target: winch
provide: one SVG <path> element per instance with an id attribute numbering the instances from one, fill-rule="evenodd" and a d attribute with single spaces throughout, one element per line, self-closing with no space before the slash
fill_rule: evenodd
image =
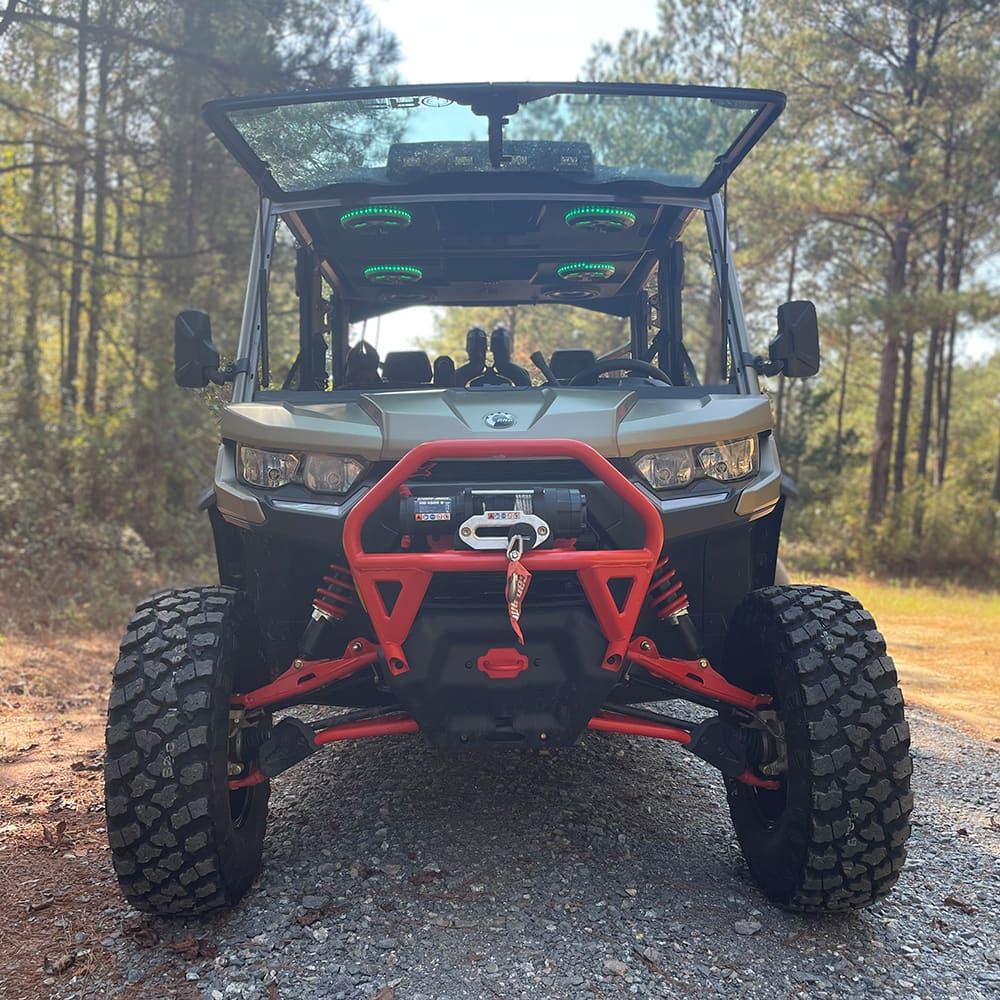
<path id="1" fill-rule="evenodd" d="M 569 488 L 541 488 L 537 489 L 483 490 L 467 489 L 450 496 L 401 496 L 399 514 L 402 531 L 407 534 L 438 535 L 454 533 L 456 547 L 480 550 L 506 550 L 512 533 L 524 538 L 524 549 L 551 547 L 556 539 L 576 539 L 585 528 L 587 505 L 585 493 Z"/>

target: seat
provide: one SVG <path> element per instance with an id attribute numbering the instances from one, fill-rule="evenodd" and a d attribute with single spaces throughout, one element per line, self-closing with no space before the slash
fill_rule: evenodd
<path id="1" fill-rule="evenodd" d="M 513 363 L 511 359 L 512 351 L 512 335 L 508 329 L 501 324 L 497 324 L 492 332 L 490 340 L 490 346 L 493 356 L 493 367 L 496 373 L 503 378 L 510 381 L 514 386 L 531 386 L 531 380 L 529 371 Z"/>
<path id="2" fill-rule="evenodd" d="M 373 346 L 362 340 L 349 351 L 346 361 L 345 387 L 361 389 L 372 388 L 382 385 L 382 380 L 378 373 L 380 358 L 378 352 Z"/>
<path id="3" fill-rule="evenodd" d="M 436 358 L 433 367 L 433 383 L 435 387 L 444 388 L 451 388 L 455 386 L 455 365 L 453 359 L 449 356 L 446 355 Z"/>
<path id="4" fill-rule="evenodd" d="M 394 386 L 414 386 L 432 383 L 432 367 L 427 354 L 423 351 L 399 351 L 388 353 L 383 364 L 382 377 L 384 382 Z"/>
<path id="5" fill-rule="evenodd" d="M 552 372 L 560 382 L 567 382 L 576 375 L 597 363 L 594 352 L 588 349 L 558 349 L 551 354 L 550 367 Z"/>

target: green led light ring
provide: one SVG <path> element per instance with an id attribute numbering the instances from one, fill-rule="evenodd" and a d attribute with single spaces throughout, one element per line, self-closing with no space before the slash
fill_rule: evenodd
<path id="1" fill-rule="evenodd" d="M 366 267 L 363 272 L 365 278 L 370 282 L 385 284 L 407 284 L 420 281 L 424 275 L 423 270 L 417 266 L 393 264 L 381 264 Z"/>
<path id="2" fill-rule="evenodd" d="M 578 262 L 563 264 L 556 271 L 557 275 L 564 280 L 573 281 L 595 281 L 610 278 L 615 274 L 615 265 L 610 263 Z"/>
<path id="3" fill-rule="evenodd" d="M 340 223 L 343 228 L 353 231 L 400 229 L 408 227 L 413 219 L 411 213 L 402 208 L 390 206 L 366 206 L 346 212 L 340 217 Z"/>
<path id="4" fill-rule="evenodd" d="M 567 225 L 576 228 L 590 228 L 600 231 L 619 231 L 630 228 L 636 223 L 637 219 L 636 213 L 629 209 L 615 206 L 580 206 L 569 211 L 564 215 L 564 220 Z"/>

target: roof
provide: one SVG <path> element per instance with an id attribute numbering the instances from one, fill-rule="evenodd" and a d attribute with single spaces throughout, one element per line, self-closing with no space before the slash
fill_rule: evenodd
<path id="1" fill-rule="evenodd" d="M 377 87 L 228 99 L 207 103 L 203 114 L 217 135 L 302 239 L 313 244 L 328 263 L 355 320 L 421 301 L 448 304 L 565 301 L 624 316 L 662 247 L 679 232 L 690 212 L 716 193 L 784 107 L 784 96 L 774 91 L 616 83 L 520 83 Z"/>

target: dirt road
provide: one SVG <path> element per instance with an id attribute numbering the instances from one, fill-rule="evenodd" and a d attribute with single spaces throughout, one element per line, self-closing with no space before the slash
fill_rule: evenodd
<path id="1" fill-rule="evenodd" d="M 109 870 L 102 808 L 101 751 L 108 670 L 115 656 L 116 636 L 99 635 L 44 645 L 8 640 L 0 648 L 0 903 L 7 925 L 0 949 L 0 999 L 103 996 L 200 998 L 438 1000 L 466 997 L 601 998 L 647 995 L 985 997 L 1000 994 L 1000 923 L 994 903 L 1000 890 L 1000 745 L 976 739 L 922 709 L 913 711 L 917 808 L 910 863 L 890 901 L 842 920 L 809 920 L 775 911 L 756 893 L 735 846 L 718 777 L 697 760 L 654 742 L 588 735 L 578 749 L 542 755 L 459 756 L 436 754 L 410 738 L 343 747 L 276 782 L 263 876 L 237 910 L 201 923 L 146 921 L 121 902 Z M 898 657 L 906 686 L 906 653 Z"/>

